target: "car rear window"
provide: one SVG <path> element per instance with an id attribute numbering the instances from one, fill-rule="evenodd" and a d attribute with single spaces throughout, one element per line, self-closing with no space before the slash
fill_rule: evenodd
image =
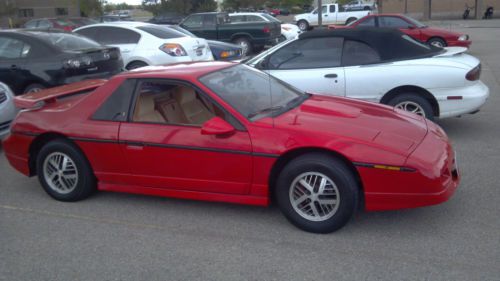
<path id="1" fill-rule="evenodd" d="M 170 29 L 162 27 L 152 26 L 141 26 L 136 28 L 138 28 L 138 29 L 146 32 L 156 37 L 163 39 L 170 39 L 175 38 L 186 37 L 187 35 L 175 30 Z"/>
<path id="2" fill-rule="evenodd" d="M 76 34 L 70 33 L 63 33 L 36 32 L 34 35 L 44 41 L 51 45 L 64 51 L 70 51 L 86 49 L 101 47 L 100 44 L 90 39 Z"/>
<path id="3" fill-rule="evenodd" d="M 60 25 L 63 26 L 71 26 L 72 24 L 71 22 L 64 20 L 60 19 L 56 19 L 55 22 Z"/>

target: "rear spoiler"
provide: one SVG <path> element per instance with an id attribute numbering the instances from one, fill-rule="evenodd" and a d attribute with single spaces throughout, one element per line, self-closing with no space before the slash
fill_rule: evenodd
<path id="1" fill-rule="evenodd" d="M 79 92 L 91 90 L 95 89 L 101 86 L 108 81 L 104 79 L 95 79 L 93 80 L 88 80 L 42 90 L 38 92 L 29 93 L 15 97 L 14 100 L 15 106 L 22 109 L 30 109 L 43 106 L 46 103 L 55 102 L 57 98 L 59 98 L 70 95 L 75 94 Z"/>
<path id="2" fill-rule="evenodd" d="M 444 49 L 445 51 L 441 53 L 434 56 L 435 57 L 445 57 L 457 55 L 463 53 L 465 53 L 468 49 L 465 47 L 445 47 Z"/>

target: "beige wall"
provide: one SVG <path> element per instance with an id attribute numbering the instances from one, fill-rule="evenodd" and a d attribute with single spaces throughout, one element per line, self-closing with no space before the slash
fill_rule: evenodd
<path id="1" fill-rule="evenodd" d="M 476 7 L 476 1 L 479 9 L 478 12 L 479 19 L 482 16 L 487 6 L 492 6 L 495 8 L 494 17 L 500 17 L 500 0 L 431 0 L 431 4 L 430 15 L 432 19 L 461 19 L 463 12 L 464 12 L 466 3 L 471 7 Z M 406 7 L 406 12 L 411 16 L 418 18 L 424 18 L 425 1 L 430 1 L 428 0 L 379 0 L 380 12 L 387 13 L 405 13 L 405 5 Z M 472 19 L 475 15 L 476 9 L 472 9 L 471 14 Z"/>
<path id="2" fill-rule="evenodd" d="M 19 19 L 16 13 L 11 17 L 14 24 L 20 25 L 29 20 L 33 18 L 56 17 L 56 13 L 55 8 L 67 8 L 68 12 L 68 16 L 60 16 L 63 17 L 75 17 L 79 16 L 79 12 L 77 6 L 77 0 L 9 0 L 14 3 L 17 9 L 33 9 L 33 17 L 26 18 L 24 17 Z M 4 27 L 8 27 L 8 18 L 3 16 L 0 20 L 0 26 Z M 6 0 L 0 0 L 1 2 Z"/>

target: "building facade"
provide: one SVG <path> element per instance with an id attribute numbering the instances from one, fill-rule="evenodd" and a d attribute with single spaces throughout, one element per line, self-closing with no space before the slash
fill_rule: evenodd
<path id="1" fill-rule="evenodd" d="M 11 25 L 18 26 L 31 19 L 36 18 L 74 17 L 80 16 L 79 5 L 79 0 L 2 0 L 14 7 L 14 9 L 10 15 L 3 15 L 0 21 L 0 25 L 4 27 Z"/>
<path id="2" fill-rule="evenodd" d="M 461 19 L 466 7 L 466 6 L 471 7 L 470 18 L 481 18 L 485 12 L 486 8 L 492 6 L 496 11 L 493 17 L 500 17 L 500 0 L 379 0 L 379 12 L 384 13 L 404 13 L 419 19 Z"/>

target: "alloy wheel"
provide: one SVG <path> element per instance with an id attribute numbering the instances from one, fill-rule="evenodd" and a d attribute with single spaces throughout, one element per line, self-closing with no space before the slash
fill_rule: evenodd
<path id="1" fill-rule="evenodd" d="M 60 194 L 67 194 L 73 191 L 76 187 L 78 183 L 78 171 L 76 166 L 73 160 L 67 155 L 63 153 L 59 152 L 53 152 L 46 157 L 43 163 L 43 172 L 45 180 L 49 187 L 55 191 Z"/>
<path id="2" fill-rule="evenodd" d="M 330 178 L 323 174 L 318 172 L 309 172 L 301 174 L 294 179 L 289 190 L 289 196 L 290 202 L 294 210 L 302 217 L 310 221 L 324 221 L 334 216 L 338 209 L 340 200 L 340 194 L 338 189 L 334 182 Z"/>
<path id="3" fill-rule="evenodd" d="M 420 104 L 410 101 L 405 101 L 395 105 L 395 109 L 396 108 L 410 112 L 421 116 L 426 117 L 425 111 L 424 110 Z"/>

